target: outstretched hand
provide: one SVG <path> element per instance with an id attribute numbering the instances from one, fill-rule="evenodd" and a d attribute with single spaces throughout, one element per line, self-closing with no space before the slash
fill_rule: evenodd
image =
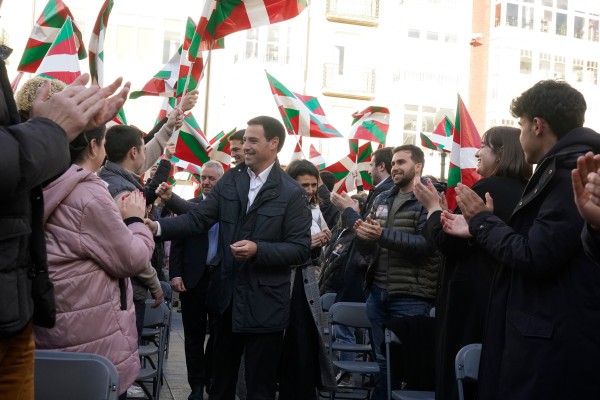
<path id="1" fill-rule="evenodd" d="M 418 201 L 427 209 L 429 215 L 435 211 L 443 209 L 441 205 L 442 200 L 438 194 L 432 182 L 428 178 L 427 182 L 427 186 L 423 185 L 420 181 L 416 181 L 414 187 L 413 192 Z"/>
<path id="2" fill-rule="evenodd" d="M 579 157 L 577 161 L 577 168 L 572 171 L 572 181 L 575 203 L 580 214 L 592 227 L 595 230 L 600 230 L 600 155 L 595 155 L 590 151 L 584 156 Z"/>
<path id="3" fill-rule="evenodd" d="M 493 199 L 489 193 L 485 194 L 486 201 L 485 202 L 471 189 L 465 185 L 458 183 L 456 189 L 456 193 L 457 195 L 456 200 L 467 223 L 469 222 L 472 217 L 482 212 L 489 211 L 493 212 Z"/>

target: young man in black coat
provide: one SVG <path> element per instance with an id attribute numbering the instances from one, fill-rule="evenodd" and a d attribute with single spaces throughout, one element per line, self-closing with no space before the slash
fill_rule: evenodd
<path id="1" fill-rule="evenodd" d="M 476 194 L 465 186 L 457 187 L 457 201 L 469 226 L 466 234 L 498 260 L 492 287 L 479 376 L 479 399 L 580 399 L 597 398 L 600 392 L 600 382 L 597 378 L 600 361 L 600 268 L 584 254 L 580 235 L 584 224 L 573 200 L 571 174 L 578 157 L 589 151 L 600 152 L 600 135 L 590 129 L 582 128 L 586 106 L 583 95 L 566 83 L 548 80 L 539 82 L 512 102 L 511 113 L 518 118 L 521 129 L 520 139 L 527 161 L 537 167 L 507 225 L 489 210 L 494 202 L 488 197 L 487 204 Z M 461 219 L 445 213 L 446 222 L 458 224 Z"/>
<path id="2" fill-rule="evenodd" d="M 234 400 L 237 376 L 241 355 L 244 354 L 248 400 L 274 399 L 284 331 L 289 322 L 291 268 L 308 261 L 310 254 L 310 233 L 311 215 L 305 190 L 279 167 L 277 156 L 283 145 L 286 133 L 282 123 L 270 117 L 262 116 L 249 120 L 244 136 L 245 162 L 227 171 L 206 199 L 188 213 L 175 218 L 147 222 L 151 229 L 166 240 L 205 233 L 214 223 L 219 222 L 219 249 L 220 263 L 213 273 L 209 287 L 209 303 L 217 314 L 215 326 L 215 360 L 211 399 Z"/>

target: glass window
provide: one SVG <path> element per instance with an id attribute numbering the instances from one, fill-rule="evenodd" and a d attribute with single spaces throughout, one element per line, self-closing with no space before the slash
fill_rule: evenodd
<path id="1" fill-rule="evenodd" d="M 279 59 L 279 26 L 268 26 L 267 38 L 266 61 L 269 62 L 277 62 Z"/>
<path id="2" fill-rule="evenodd" d="M 531 50 L 521 50 L 520 65 L 520 73 L 525 74 L 531 74 L 532 66 L 532 54 Z"/>
<path id="3" fill-rule="evenodd" d="M 404 106 L 405 111 L 417 111 L 419 110 L 419 106 L 417 105 L 409 104 L 405 104 L 405 108 Z"/>
<path id="4" fill-rule="evenodd" d="M 539 67 L 540 75 L 545 78 L 550 78 L 551 76 L 551 55 L 547 53 L 540 53 L 539 60 Z"/>
<path id="5" fill-rule="evenodd" d="M 344 72 L 344 56 L 345 50 L 344 46 L 334 46 L 335 50 L 335 52 L 337 55 L 336 61 L 337 63 L 338 69 L 337 73 L 342 76 Z"/>
<path id="6" fill-rule="evenodd" d="M 431 40 L 436 41 L 438 40 L 438 32 L 427 31 L 427 37 L 426 35 L 427 40 Z"/>
<path id="7" fill-rule="evenodd" d="M 591 19 L 591 17 L 588 21 L 588 40 L 594 41 L 598 42 L 598 33 L 599 21 L 596 19 Z"/>
<path id="8" fill-rule="evenodd" d="M 586 82 L 592 84 L 596 85 L 597 83 L 597 77 L 598 63 L 594 61 L 588 61 L 587 63 L 587 67 Z"/>
<path id="9" fill-rule="evenodd" d="M 566 36 L 567 32 L 567 15 L 562 13 L 556 13 L 556 34 L 559 35 Z"/>
<path id="10" fill-rule="evenodd" d="M 416 135 L 415 133 L 405 132 L 403 134 L 403 145 L 408 144 L 416 145 Z"/>
<path id="11" fill-rule="evenodd" d="M 522 9 L 522 23 L 521 27 L 524 28 L 532 30 L 533 29 L 534 21 L 534 8 L 529 6 L 523 6 Z"/>
<path id="12" fill-rule="evenodd" d="M 180 33 L 178 32 L 166 31 L 165 29 L 163 40 L 163 48 L 162 61 L 165 65 L 169 60 L 171 56 L 175 54 L 181 44 L 180 41 Z"/>
<path id="13" fill-rule="evenodd" d="M 497 27 L 501 25 L 501 4 L 497 4 L 495 7 L 495 26 Z"/>
<path id="14" fill-rule="evenodd" d="M 573 65 L 572 69 L 573 75 L 573 79 L 577 82 L 582 82 L 583 80 L 583 60 L 581 59 L 573 59 Z"/>
<path id="15" fill-rule="evenodd" d="M 553 12 L 548 10 L 544 10 L 543 15 L 541 22 L 541 31 L 544 32 L 548 32 L 550 27 L 551 25 L 552 27 L 553 17 Z"/>
<path id="16" fill-rule="evenodd" d="M 404 129 L 410 131 L 416 131 L 417 129 L 417 115 L 411 114 L 404 114 Z"/>
<path id="17" fill-rule="evenodd" d="M 568 9 L 568 0 L 557 0 L 557 5 L 555 6 L 559 9 L 566 10 Z"/>
<path id="18" fill-rule="evenodd" d="M 554 79 L 565 79 L 566 75 L 565 74 L 566 71 L 565 66 L 565 57 L 556 55 L 555 57 L 554 55 Z"/>
<path id="19" fill-rule="evenodd" d="M 422 121 L 421 127 L 421 131 L 426 132 L 433 132 L 434 128 L 433 116 L 423 116 Z"/>
<path id="20" fill-rule="evenodd" d="M 554 5 L 554 0 L 542 0 L 542 5 L 544 6 L 553 7 Z"/>
<path id="21" fill-rule="evenodd" d="M 585 22 L 585 18 L 580 16 L 575 16 L 574 21 L 574 37 L 576 38 L 583 39 L 585 34 L 584 26 Z"/>
<path id="22" fill-rule="evenodd" d="M 443 40 L 447 43 L 456 43 L 457 39 L 457 38 L 456 34 L 448 33 L 446 34 L 445 35 L 445 39 Z"/>
<path id="23" fill-rule="evenodd" d="M 408 32 L 408 37 L 411 38 L 420 38 L 420 31 L 415 29 L 409 29 Z"/>
<path id="24" fill-rule="evenodd" d="M 507 26 L 518 26 L 518 5 L 509 3 L 507 5 L 507 13 L 506 22 Z"/>
<path id="25" fill-rule="evenodd" d="M 251 29 L 247 31 L 246 36 L 246 50 L 245 57 L 246 59 L 253 58 L 258 58 L 258 31 L 255 27 L 255 29 Z"/>
<path id="26" fill-rule="evenodd" d="M 155 38 L 155 30 L 148 28 L 139 28 L 138 32 L 137 51 L 137 58 L 139 62 L 147 63 L 153 61 L 153 58 L 156 41 Z"/>

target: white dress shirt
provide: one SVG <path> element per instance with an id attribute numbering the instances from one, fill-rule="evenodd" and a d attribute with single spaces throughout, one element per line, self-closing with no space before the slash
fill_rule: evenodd
<path id="1" fill-rule="evenodd" d="M 268 176 L 274 165 L 273 163 L 263 171 L 257 175 L 248 167 L 247 171 L 250 177 L 250 183 L 248 195 L 248 200 L 247 211 L 251 206 L 256 196 L 266 181 Z"/>

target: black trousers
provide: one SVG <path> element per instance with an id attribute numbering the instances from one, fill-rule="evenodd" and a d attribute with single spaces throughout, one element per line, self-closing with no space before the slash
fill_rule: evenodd
<path id="1" fill-rule="evenodd" d="M 234 400 L 239 367 L 242 354 L 244 354 L 247 392 L 247 400 L 274 400 L 277 387 L 278 370 L 280 361 L 283 337 L 283 331 L 264 333 L 232 333 L 232 316 L 230 307 L 227 311 L 215 318 L 215 328 L 213 374 L 212 388 L 209 399 L 214 400 Z"/>
<path id="2" fill-rule="evenodd" d="M 205 347 L 205 343 L 208 311 L 206 305 L 207 286 L 208 276 L 204 276 L 198 284 L 193 288 L 186 288 L 186 292 L 181 292 L 180 296 L 182 319 L 184 331 L 184 343 L 188 381 L 192 390 L 201 390 L 210 383 L 210 360 L 211 347 L 210 343 Z"/>

